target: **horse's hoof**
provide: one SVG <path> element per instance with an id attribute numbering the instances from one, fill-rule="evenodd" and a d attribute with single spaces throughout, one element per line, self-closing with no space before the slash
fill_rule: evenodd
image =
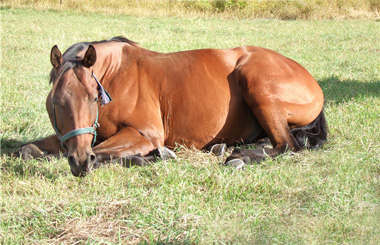
<path id="1" fill-rule="evenodd" d="M 224 153 L 226 149 L 227 145 L 225 144 L 216 144 L 211 147 L 210 152 L 211 153 L 217 156 L 222 156 Z"/>
<path id="2" fill-rule="evenodd" d="M 33 158 L 39 158 L 44 156 L 45 155 L 44 152 L 39 149 L 36 145 L 32 144 L 28 144 L 21 147 L 17 153 L 16 151 L 16 156 L 20 156 L 23 160 L 29 160 Z"/>
<path id="3" fill-rule="evenodd" d="M 269 137 L 267 137 L 262 139 L 261 139 L 256 142 L 256 144 L 259 148 L 264 149 L 264 148 L 269 149 L 273 149 L 273 145 L 272 145 L 270 140 Z"/>
<path id="4" fill-rule="evenodd" d="M 246 165 L 244 161 L 240 159 L 236 158 L 234 159 L 233 159 L 225 163 L 225 165 L 230 166 L 235 168 L 235 170 L 240 170 L 244 169 L 245 164 Z"/>
<path id="5" fill-rule="evenodd" d="M 175 153 L 169 149 L 165 147 L 159 147 L 158 150 L 160 158 L 163 160 L 175 159 L 177 158 Z"/>

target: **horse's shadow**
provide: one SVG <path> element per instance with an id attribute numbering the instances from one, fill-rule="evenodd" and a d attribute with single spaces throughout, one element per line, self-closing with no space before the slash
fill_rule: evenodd
<path id="1" fill-rule="evenodd" d="M 11 139 L 4 137 L 5 138 L 1 138 L 1 154 L 11 154 L 15 151 L 21 146 L 29 142 L 17 140 L 13 139 Z"/>
<path id="2" fill-rule="evenodd" d="M 44 161 L 49 161 L 54 158 L 43 158 L 35 159 L 25 162 L 18 154 L 18 149 L 23 145 L 29 142 L 23 141 L 13 139 L 1 138 L 1 153 L 3 157 L 2 162 L 0 166 L 0 171 L 11 172 L 18 176 L 24 176 L 26 175 L 31 176 L 40 175 L 52 181 L 56 179 L 62 175 L 67 175 L 67 171 L 58 171 L 54 168 L 51 167 L 51 164 L 44 164 Z"/>
<path id="3" fill-rule="evenodd" d="M 356 80 L 341 80 L 335 76 L 331 76 L 325 78 L 318 81 L 324 93 L 326 102 L 335 104 L 339 104 L 354 99 L 358 99 L 370 97 L 380 97 L 380 80 L 377 80 L 369 82 L 363 82 Z"/>

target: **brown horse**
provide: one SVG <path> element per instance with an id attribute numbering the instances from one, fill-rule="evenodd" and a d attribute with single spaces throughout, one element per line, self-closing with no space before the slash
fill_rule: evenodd
<path id="1" fill-rule="evenodd" d="M 318 148 L 326 141 L 327 128 L 323 111 L 324 96 L 320 87 L 314 78 L 299 64 L 273 51 L 258 47 L 248 46 L 222 50 L 216 49 L 195 50 L 171 53 L 161 53 L 150 51 L 123 37 L 116 37 L 105 41 L 74 44 L 62 55 L 57 46 L 52 47 L 51 60 L 53 67 L 50 75 L 53 86 L 47 98 L 46 107 L 57 134 L 23 146 L 20 151 L 24 157 L 64 153 L 68 158 L 72 173 L 76 176 L 83 176 L 93 168 L 104 162 L 116 159 L 125 163 L 142 165 L 152 160 L 152 156 L 165 158 L 175 155 L 165 147 L 172 148 L 179 144 L 202 149 L 206 149 L 216 144 L 224 143 L 230 146 L 239 143 L 250 143 L 261 138 L 268 136 L 274 148 L 254 149 L 235 149 L 231 156 L 227 158 L 226 163 L 237 167 L 253 162 L 258 162 L 266 156 L 273 157 L 288 150 L 297 151 L 303 148 Z"/>

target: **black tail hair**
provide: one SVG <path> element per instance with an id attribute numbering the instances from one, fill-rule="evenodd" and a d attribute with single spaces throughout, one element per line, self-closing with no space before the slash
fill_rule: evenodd
<path id="1" fill-rule="evenodd" d="M 321 112 L 318 116 L 314 121 L 307 125 L 299 128 L 295 128 L 291 130 L 292 133 L 300 147 L 304 149 L 318 149 L 322 147 L 326 141 L 327 140 L 328 128 L 324 112 L 323 108 Z"/>

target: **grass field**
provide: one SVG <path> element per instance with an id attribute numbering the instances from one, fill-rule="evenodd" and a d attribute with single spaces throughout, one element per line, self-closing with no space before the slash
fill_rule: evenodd
<path id="1" fill-rule="evenodd" d="M 66 10 L 81 12 L 99 12 L 111 14 L 125 14 L 137 16 L 192 16 L 205 17 L 216 16 L 219 18 L 237 19 L 248 18 L 273 18 L 285 20 L 314 19 L 362 19 L 379 20 L 380 16 L 380 0 L 273 0 L 130 0 L 126 1 L 118 0 L 88 0 L 84 1 L 70 0 L 2 0 L 4 6 L 10 6 L 24 8 Z"/>
<path id="2" fill-rule="evenodd" d="M 379 70 L 380 44 L 379 22 L 368 20 L 323 20 L 297 21 L 230 19 L 187 17 L 141 17 L 113 14 L 2 8 L 1 13 L 1 210 L 1 244 L 61 243 L 65 244 L 172 243 L 265 243 L 318 244 L 322 243 L 357 244 L 380 244 L 380 127 L 380 74 Z M 178 160 L 159 162 L 149 167 L 127 169 L 113 165 L 101 168 L 85 178 L 76 178 L 72 176 L 66 159 L 21 161 L 6 154 L 26 142 L 54 133 L 45 110 L 45 99 L 51 87 L 48 83 L 48 75 L 51 68 L 49 57 L 51 47 L 56 44 L 63 50 L 76 42 L 106 39 L 119 35 L 123 35 L 152 50 L 163 52 L 203 48 L 229 48 L 249 44 L 273 49 L 297 61 L 308 69 L 319 82 L 326 96 L 325 109 L 330 131 L 328 142 L 320 151 L 303 151 L 292 156 L 286 155 L 266 160 L 263 164 L 249 166 L 243 171 L 233 171 L 221 165 L 227 155 L 220 159 L 205 153 L 181 147 L 177 148 Z"/>

